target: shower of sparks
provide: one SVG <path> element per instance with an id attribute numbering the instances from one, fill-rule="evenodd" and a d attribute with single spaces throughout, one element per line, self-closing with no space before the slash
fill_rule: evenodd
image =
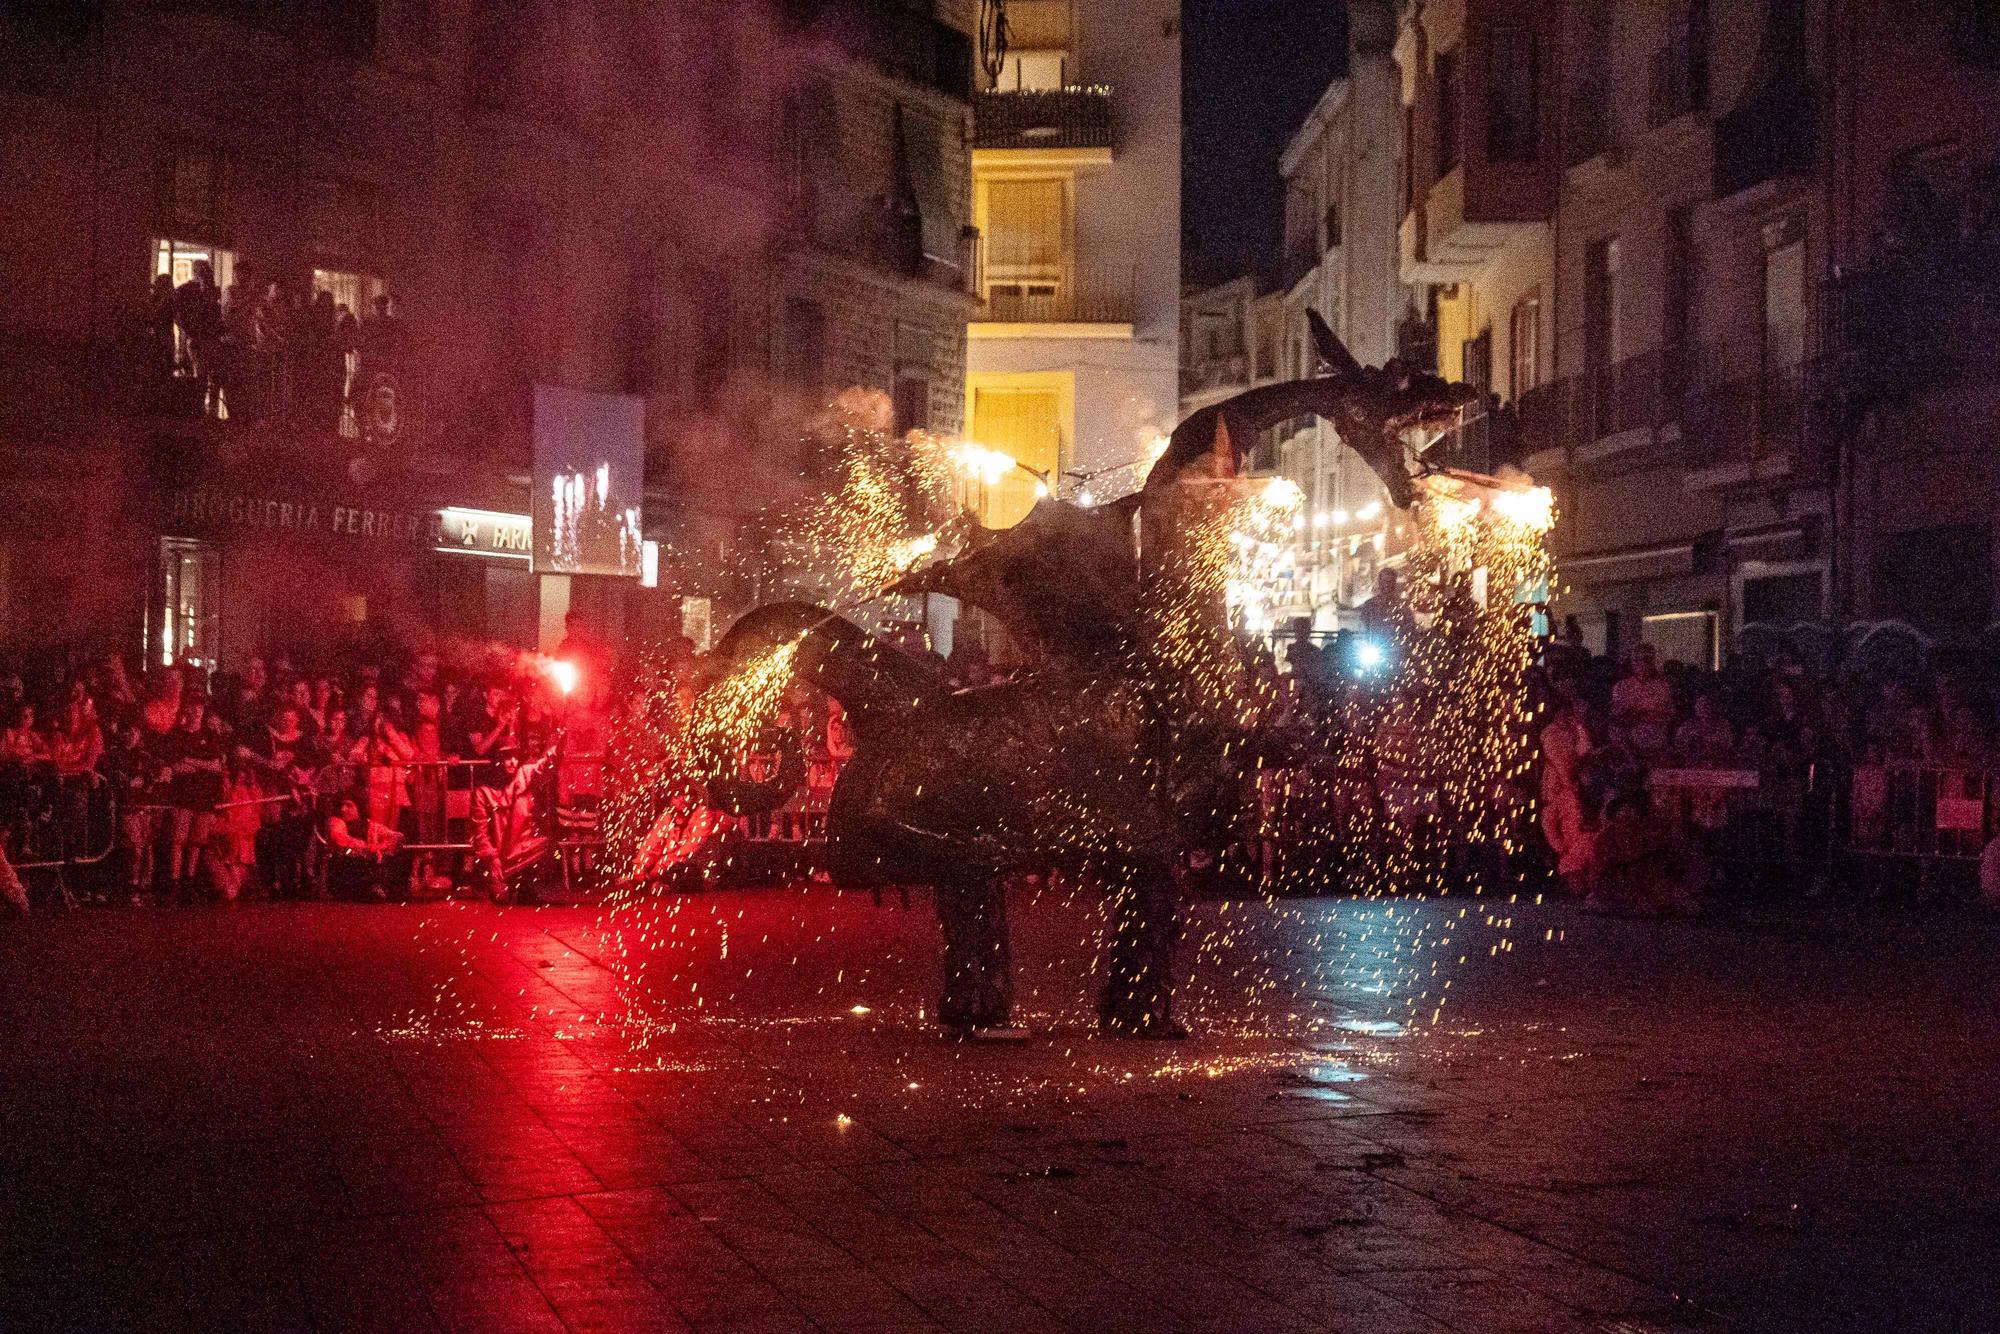
<path id="1" fill-rule="evenodd" d="M 1206 793 L 1206 811 L 1176 800 L 1176 816 L 1238 826 L 1247 847 L 1281 827 L 1287 836 L 1267 867 L 1224 866 L 1259 893 L 1189 905 L 1175 970 L 1176 1004 L 1205 1037 L 1201 1050 L 1164 1057 L 1094 1043 L 1094 1016 L 1075 990 L 1103 967 L 1096 949 L 1123 886 L 1048 874 L 1010 888 L 1024 908 L 1074 926 L 1074 946 L 1016 966 L 1019 1016 L 1063 1056 L 1028 1068 L 959 1057 L 952 1083 L 913 1078 L 894 1048 L 852 1066 L 855 1078 L 880 1093 L 990 1105 L 1156 1083 L 1263 1076 L 1312 1089 L 1367 1077 L 1361 1067 L 1393 1059 L 1404 1034 L 1436 1027 L 1458 963 L 1511 951 L 1518 924 L 1512 895 L 1411 907 L 1406 901 L 1488 891 L 1532 813 L 1525 677 L 1532 649 L 1527 600 L 1552 586 L 1545 540 L 1555 513 L 1542 488 L 1480 487 L 1433 479 L 1421 496 L 1403 572 L 1409 613 L 1386 632 L 1380 678 L 1346 680 L 1320 719 L 1291 717 L 1277 682 L 1252 670 L 1230 622 L 1267 630 L 1271 587 L 1301 519 L 1303 494 L 1283 478 L 1180 487 L 1173 542 L 1149 571 L 1140 641 L 1097 717 L 1164 716 L 1204 743 L 1186 772 L 1121 771 L 1092 779 Z M 855 961 L 824 887 L 801 889 L 780 931 L 752 932 L 729 895 L 680 896 L 624 877 L 607 896 L 591 958 L 616 978 L 618 1004 L 593 1017 L 561 1015 L 565 1035 L 611 1031 L 631 1049 L 626 1070 L 698 1078 L 717 1066 L 660 1046 L 693 1034 L 750 1033 L 777 1044 L 822 1027 L 862 1040 L 923 1029 L 933 998 L 887 992 Z M 917 433 L 898 441 L 857 412 L 832 431 L 824 493 L 773 518 L 774 544 L 819 581 L 799 588 L 830 602 L 882 604 L 896 578 L 953 553 L 955 526 L 974 484 L 992 485 L 1019 467 L 1002 451 Z M 714 671 L 642 653 L 625 711 L 613 725 L 603 813 L 607 866 L 620 877 L 674 798 L 732 769 L 785 708 L 801 677 L 798 638 Z M 1095 793 L 1039 783 L 1026 803 L 1057 844 L 1087 853 L 1115 846 Z M 381 1032 L 397 1043 L 512 1037 L 440 989 L 437 1012 Z M 819 987 L 806 1012 L 762 1013 L 765 979 L 788 968 Z M 1279 888 L 1330 888 L 1363 901 L 1309 910 L 1275 897 Z M 1293 762 L 1273 742 L 1288 728 L 1310 730 Z M 1223 777 L 1201 768 L 1217 752 Z"/>
<path id="2" fill-rule="evenodd" d="M 713 773 L 719 773 L 776 718 L 791 682 L 794 660 L 803 640 L 796 638 L 754 655 L 698 695 L 687 719 L 686 752 Z"/>

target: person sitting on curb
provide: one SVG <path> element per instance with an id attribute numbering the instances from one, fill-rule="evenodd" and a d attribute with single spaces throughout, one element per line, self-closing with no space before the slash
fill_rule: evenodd
<path id="1" fill-rule="evenodd" d="M 388 897 L 384 882 L 397 883 L 389 864 L 395 856 L 400 836 L 394 831 L 372 822 L 363 814 L 360 803 L 353 795 L 342 796 L 337 812 L 327 820 L 326 838 L 332 854 L 329 871 L 330 887 L 335 897 L 384 901 Z"/>
<path id="2" fill-rule="evenodd" d="M 489 895 L 494 903 L 538 904 L 537 865 L 555 846 L 548 834 L 542 781 L 561 748 L 560 738 L 542 754 L 524 765 L 512 748 L 500 752 L 500 783 L 483 783 L 474 790 L 471 834 L 475 858 L 484 870 Z"/>

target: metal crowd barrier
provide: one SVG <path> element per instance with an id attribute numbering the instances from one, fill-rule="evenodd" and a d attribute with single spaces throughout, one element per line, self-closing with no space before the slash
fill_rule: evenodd
<path id="1" fill-rule="evenodd" d="M 57 872 L 102 863 L 115 848 L 118 827 L 115 796 L 109 784 L 95 772 L 63 775 L 18 771 L 6 802 L 18 808 L 5 813 L 21 840 L 8 857 L 15 872 L 52 870 Z"/>
<path id="2" fill-rule="evenodd" d="M 1932 861 L 1976 861 L 2000 828 L 1999 786 L 1986 771 L 1905 764 L 1855 765 L 1849 783 L 1849 852 L 1861 857 L 1888 857 Z"/>
<path id="3" fill-rule="evenodd" d="M 322 767 L 314 776 L 315 819 L 327 813 L 324 808 L 341 797 L 353 796 L 366 811 L 380 784 L 400 785 L 408 793 L 408 802 L 391 804 L 418 811 L 418 837 L 399 845 L 407 852 L 469 852 L 473 847 L 474 793 L 482 786 L 502 787 L 505 782 L 494 759 L 452 759 L 385 762 L 350 761 Z M 558 757 L 548 779 L 557 795 L 555 813 L 559 847 L 579 852 L 602 845 L 602 830 L 596 814 L 602 795 L 604 758 L 600 756 Z M 265 804 L 294 800 L 298 793 L 258 799 Z M 423 837 L 426 824 L 438 831 L 440 838 Z"/>

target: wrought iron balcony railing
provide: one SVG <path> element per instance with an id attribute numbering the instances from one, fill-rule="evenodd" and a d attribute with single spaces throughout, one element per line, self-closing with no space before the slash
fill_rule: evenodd
<path id="1" fill-rule="evenodd" d="M 1678 456 L 1687 466 L 1706 467 L 1790 454 L 1796 467 L 1812 463 L 1816 404 L 1824 399 L 1830 367 L 1822 361 L 1769 365 L 1754 342 L 1653 349 L 1613 364 L 1535 388 L 1522 396 L 1515 408 L 1522 453 L 1579 447 L 1633 431 L 1659 432 L 1670 425 L 1678 430 Z"/>
<path id="2" fill-rule="evenodd" d="M 990 91 L 977 94 L 974 107 L 974 147 L 983 149 L 1112 148 L 1111 91 L 1106 87 L 1078 86 L 1054 90 Z"/>
<path id="3" fill-rule="evenodd" d="M 1004 323 L 1130 324 L 1134 319 L 1136 270 L 1130 266 L 1073 266 L 1060 277 L 1047 279 L 1000 277 L 989 270 L 981 284 L 983 298 L 980 321 Z"/>

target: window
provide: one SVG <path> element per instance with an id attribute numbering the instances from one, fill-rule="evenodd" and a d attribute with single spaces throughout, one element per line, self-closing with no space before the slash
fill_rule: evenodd
<path id="1" fill-rule="evenodd" d="M 171 665 L 184 658 L 199 665 L 213 665 L 216 660 L 220 562 L 219 551 L 213 543 L 174 537 L 161 538 L 159 575 L 162 594 L 153 659 L 162 665 Z"/>
<path id="2" fill-rule="evenodd" d="M 1538 290 L 1533 290 L 1516 301 L 1510 316 L 1510 365 L 1509 396 L 1517 405 L 1523 396 L 1539 384 L 1539 351 L 1541 303 Z"/>
<path id="3" fill-rule="evenodd" d="M 1747 577 L 1743 580 L 1740 601 L 1740 619 L 1743 624 L 1763 623 L 1781 626 L 1818 622 L 1824 616 L 1823 576 L 1817 569 L 1808 571 Z"/>
<path id="4" fill-rule="evenodd" d="M 1461 347 L 1462 369 L 1462 381 L 1480 391 L 1482 398 L 1490 390 L 1492 379 L 1491 329 L 1481 331 L 1475 338 L 1464 340 Z"/>
<path id="5" fill-rule="evenodd" d="M 227 295 L 235 280 L 235 255 L 227 249 L 195 242 L 180 241 L 161 238 L 154 241 L 152 260 L 152 275 L 168 277 L 176 289 L 194 279 L 197 264 L 205 263 L 210 266 L 219 293 Z M 197 379 L 195 359 L 177 310 L 174 328 L 174 377 L 181 379 Z M 219 404 L 214 409 L 216 415 L 227 417 L 227 409 Z"/>
<path id="6" fill-rule="evenodd" d="M 692 392 L 697 402 L 704 406 L 712 406 L 717 400 L 732 368 L 733 290 L 727 272 L 713 268 L 696 276 L 695 292 L 700 293 L 695 311 L 694 344 L 692 350 Z"/>
<path id="7" fill-rule="evenodd" d="M 1323 213 L 1322 226 L 1322 249 L 1331 249 L 1342 245 L 1342 226 L 1340 202 L 1337 198 L 1326 206 Z"/>
<path id="8" fill-rule="evenodd" d="M 1004 91 L 1055 90 L 1066 86 L 1069 75 L 1068 66 L 1071 31 L 1070 0 L 1011 0 L 1006 9 L 1008 48 L 995 88 Z"/>
<path id="9" fill-rule="evenodd" d="M 1585 409 L 1589 415 L 1582 438 L 1594 440 L 1612 431 L 1623 406 L 1618 388 L 1616 370 L 1621 360 L 1620 318 L 1621 256 L 1619 239 L 1612 237 L 1592 242 L 1587 250 L 1585 272 L 1584 350 L 1585 370 L 1589 381 Z"/>
<path id="10" fill-rule="evenodd" d="M 233 282 L 235 257 L 232 251 L 202 243 L 161 239 L 154 243 L 153 274 L 170 276 L 176 288 L 193 279 L 196 262 L 206 262 L 211 266 L 218 288 L 225 292 Z"/>
<path id="11" fill-rule="evenodd" d="M 1068 183 L 1062 178 L 1039 179 L 995 179 L 987 182 L 987 283 L 1007 285 L 1023 292 L 1038 288 L 1045 294 L 1053 294 L 1063 275 L 1068 214 Z"/>
<path id="12" fill-rule="evenodd" d="M 1677 661 L 1710 672 L 1719 666 L 1718 614 L 1713 611 L 1701 610 L 1649 614 L 1642 618 L 1642 641 L 1653 646 L 1662 662 Z"/>
<path id="13" fill-rule="evenodd" d="M 1664 266 L 1666 274 L 1663 315 L 1664 343 L 1670 349 L 1687 349 L 1693 342 L 1693 299 L 1696 263 L 1694 249 L 1692 208 L 1686 205 L 1671 210 L 1666 219 Z"/>
<path id="14" fill-rule="evenodd" d="M 358 320 L 372 314 L 376 297 L 386 294 L 386 285 L 380 278 L 366 273 L 314 268 L 313 273 L 314 290 L 330 292 L 337 308 L 342 306 Z"/>
<path id="15" fill-rule="evenodd" d="M 1708 24 L 1706 0 L 1691 0 L 1680 17 L 1670 22 L 1665 39 L 1652 58 L 1649 83 L 1649 123 L 1657 127 L 1705 105 L 1708 99 Z"/>
<path id="16" fill-rule="evenodd" d="M 1487 87 L 1487 157 L 1493 162 L 1531 162 L 1538 156 L 1536 48 L 1532 33 L 1526 28 L 1505 26 L 1496 28 L 1491 35 Z"/>
<path id="17" fill-rule="evenodd" d="M 1794 213 L 1767 226 L 1763 233 L 1763 364 L 1767 371 L 1799 366 L 1804 359 L 1806 286 L 1805 232 L 1801 218 Z"/>
<path id="18" fill-rule="evenodd" d="M 1437 101 L 1436 128 L 1436 146 L 1437 174 L 1441 177 L 1450 173 L 1460 162 L 1460 97 L 1457 52 L 1439 52 L 1435 58 L 1434 71 Z"/>
<path id="19" fill-rule="evenodd" d="M 1620 244 L 1616 236 L 1591 242 L 1586 255 L 1584 331 L 1586 368 L 1595 371 L 1616 364 L 1619 359 Z"/>
<path id="20" fill-rule="evenodd" d="M 812 83 L 789 93 L 783 102 L 779 173 L 789 223 L 807 236 L 819 236 L 822 196 L 821 181 L 835 177 L 839 170 L 837 139 L 833 126 L 832 94 L 824 84 Z"/>
<path id="21" fill-rule="evenodd" d="M 1067 51 L 1010 51 L 1004 59 L 1001 72 L 995 87 L 1001 91 L 1026 91 L 1059 90 L 1066 84 Z"/>
<path id="22" fill-rule="evenodd" d="M 313 272 L 313 289 L 330 293 L 337 309 L 349 314 L 357 321 L 372 317 L 376 298 L 386 294 L 386 286 L 380 278 L 359 272 L 347 272 L 315 268 Z M 358 438 L 361 434 L 361 424 L 358 417 L 354 378 L 359 368 L 360 349 L 358 337 L 343 355 L 342 408 L 338 431 L 343 437 Z"/>
<path id="23" fill-rule="evenodd" d="M 826 317 L 824 307 L 818 302 L 792 296 L 785 301 L 781 370 L 784 381 L 812 405 L 817 406 L 825 390 Z"/>
<path id="24" fill-rule="evenodd" d="M 914 430 L 928 430 L 930 423 L 930 378 L 921 371 L 904 370 L 896 373 L 892 398 L 894 435 L 899 439 Z"/>

